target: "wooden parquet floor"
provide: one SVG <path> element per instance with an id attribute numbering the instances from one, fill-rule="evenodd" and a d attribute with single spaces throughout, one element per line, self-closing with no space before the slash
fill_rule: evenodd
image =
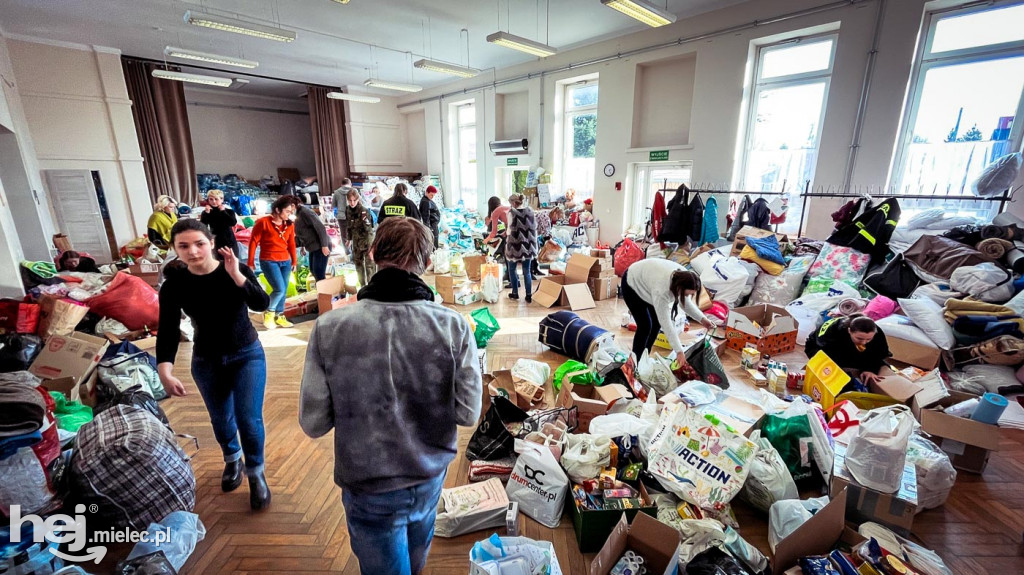
<path id="1" fill-rule="evenodd" d="M 312 441 L 301 432 L 297 422 L 297 402 L 307 337 L 313 324 L 309 321 L 293 328 L 261 333 L 269 368 L 265 410 L 267 437 L 266 467 L 274 505 L 264 514 L 249 511 L 247 485 L 230 494 L 221 493 L 219 483 L 223 463 L 205 409 L 189 374 L 190 345 L 183 345 L 175 371 L 190 390 L 188 397 L 171 399 L 161 403 L 176 431 L 198 436 L 202 448 L 193 460 L 198 488 L 196 509 L 208 532 L 184 568 L 183 573 L 222 574 L 301 573 L 324 572 L 358 574 L 358 563 L 350 551 L 340 490 L 332 481 L 333 456 L 331 435 Z M 983 476 L 960 473 L 952 496 L 944 507 L 918 515 L 913 532 L 922 544 L 940 553 L 955 574 L 1024 573 L 1024 433 L 1007 433 L 999 453 L 994 454 Z M 556 366 L 566 359 L 548 350 L 537 341 L 537 324 L 550 310 L 504 299 L 490 308 L 503 327 L 488 347 L 489 370 L 509 367 L 520 357 L 535 358 Z M 579 553 L 570 520 L 564 517 L 559 528 L 551 530 L 523 516 L 524 536 L 553 541 L 563 572 L 573 575 L 588 574 L 591 556 Z M 425 573 L 431 575 L 468 574 L 468 552 L 473 543 L 491 534 L 483 531 L 451 539 L 435 538 Z M 627 348 L 633 334 L 618 327 L 625 306 L 621 300 L 607 300 L 580 314 L 591 322 L 609 328 Z M 767 517 L 737 502 L 735 508 L 745 537 L 767 553 Z M 462 454 L 473 430 L 461 428 L 459 436 L 460 454 L 449 467 L 446 488 L 467 482 L 468 463 Z M 739 375 L 737 353 L 728 350 L 722 355 L 735 385 L 748 385 Z M 804 359 L 799 350 L 790 356 L 795 363 Z"/>

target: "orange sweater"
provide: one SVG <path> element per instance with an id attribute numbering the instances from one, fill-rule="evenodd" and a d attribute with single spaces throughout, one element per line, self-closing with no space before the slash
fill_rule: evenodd
<path id="1" fill-rule="evenodd" d="M 253 226 L 249 245 L 248 264 L 250 268 L 254 267 L 254 259 L 258 247 L 260 252 L 259 259 L 270 261 L 285 261 L 290 259 L 293 265 L 297 265 L 297 260 L 294 225 L 291 221 L 284 222 L 284 227 L 280 228 L 275 225 L 271 216 L 267 216 L 258 219 Z"/>

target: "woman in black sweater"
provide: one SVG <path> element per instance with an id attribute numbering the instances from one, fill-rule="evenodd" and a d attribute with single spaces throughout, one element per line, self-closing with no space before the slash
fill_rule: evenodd
<path id="1" fill-rule="evenodd" d="M 217 251 L 222 260 L 214 258 L 213 236 L 207 226 L 192 218 L 175 223 L 171 231 L 171 244 L 181 262 L 165 270 L 165 280 L 160 290 L 160 328 L 157 338 L 157 369 L 162 383 L 172 396 L 187 395 L 186 386 L 171 372 L 178 347 L 182 311 L 191 318 L 195 331 L 191 373 L 209 413 L 215 436 L 222 449 L 226 464 L 222 480 L 222 491 L 232 491 L 241 484 L 244 472 L 249 482 L 251 507 L 257 510 L 269 507 L 271 496 L 264 474 L 264 441 L 263 406 L 266 377 L 265 355 L 248 315 L 248 310 L 263 311 L 269 307 L 269 296 L 259 284 L 255 275 L 226 246 Z"/>
<path id="2" fill-rule="evenodd" d="M 219 250 L 224 247 L 228 247 L 238 258 L 239 249 L 236 237 L 234 233 L 234 228 L 237 223 L 237 215 L 225 205 L 223 194 L 220 190 L 208 190 L 207 195 L 207 205 L 204 212 L 200 216 L 200 221 L 208 226 L 214 237 L 214 249 Z"/>
<path id="3" fill-rule="evenodd" d="M 841 368 L 853 377 L 857 377 L 865 384 L 875 383 L 879 378 L 878 374 L 884 363 L 891 355 L 885 335 L 871 318 L 857 313 L 850 316 L 828 320 L 816 331 L 809 336 L 805 344 L 805 351 L 808 358 L 812 357 L 819 351 L 823 351 Z"/>

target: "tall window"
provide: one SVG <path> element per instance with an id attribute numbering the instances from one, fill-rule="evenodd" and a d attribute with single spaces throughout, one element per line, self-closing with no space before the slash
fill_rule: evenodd
<path id="1" fill-rule="evenodd" d="M 645 226 L 650 217 L 649 209 L 653 206 L 655 195 L 658 191 L 667 190 L 664 194 L 666 203 L 673 197 L 674 191 L 682 184 L 691 185 L 692 167 L 692 162 L 665 162 L 654 164 L 640 164 L 636 165 L 631 219 L 629 229 L 641 234 L 645 233 Z"/>
<path id="2" fill-rule="evenodd" d="M 802 192 L 805 181 L 813 179 L 834 58 L 836 35 L 802 38 L 760 47 L 758 51 L 742 167 L 741 189 L 751 191 L 791 192 L 794 196 Z M 794 229 L 798 222 L 788 221 L 779 228 L 790 226 Z"/>
<path id="3" fill-rule="evenodd" d="M 580 201 L 593 196 L 595 176 L 595 159 L 598 95 L 598 84 L 596 79 L 566 86 L 563 113 L 563 146 L 561 176 L 561 187 L 563 191 L 571 188 L 576 191 L 576 200 Z"/>
<path id="4" fill-rule="evenodd" d="M 455 111 L 456 127 L 456 144 L 458 167 L 458 184 L 459 196 L 456 200 L 462 200 L 467 209 L 474 209 L 477 205 L 478 176 L 477 168 L 476 112 L 474 103 L 468 103 L 457 106 Z"/>
<path id="5" fill-rule="evenodd" d="M 926 21 L 927 31 L 918 62 L 891 181 L 898 193 L 928 196 L 972 196 L 970 185 L 987 165 L 998 157 L 1020 150 L 1022 127 L 1014 118 L 1024 113 L 1024 11 L 1024 4 L 991 6 L 931 13 Z M 942 203 L 949 212 L 989 219 L 998 212 L 998 202 L 954 201 Z M 904 215 L 935 206 L 934 199 L 903 201 Z"/>

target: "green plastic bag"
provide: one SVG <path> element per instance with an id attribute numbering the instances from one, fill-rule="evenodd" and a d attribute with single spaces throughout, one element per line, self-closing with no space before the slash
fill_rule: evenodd
<path id="1" fill-rule="evenodd" d="M 485 348 L 488 342 L 500 328 L 497 320 L 486 306 L 473 311 L 470 315 L 476 323 L 476 328 L 474 334 L 478 348 Z"/>
<path id="2" fill-rule="evenodd" d="M 55 403 L 54 415 L 57 420 L 57 425 L 59 429 L 65 430 L 71 432 L 77 432 L 80 427 L 93 420 L 93 409 L 76 401 L 68 401 L 62 392 L 50 392 L 50 395 L 53 399 Z"/>
<path id="3" fill-rule="evenodd" d="M 294 297 L 298 294 L 296 279 L 294 273 L 289 273 L 288 285 L 286 291 L 286 297 Z M 258 280 L 268 294 L 272 293 L 272 288 L 266 279 L 265 275 L 261 273 Z"/>
<path id="4" fill-rule="evenodd" d="M 577 385 L 601 385 L 603 382 L 603 378 L 588 368 L 587 364 L 574 360 L 568 360 L 557 368 L 554 373 L 553 380 L 553 386 L 556 393 L 560 390 L 565 375 L 574 372 L 586 370 L 586 373 L 582 373 L 575 375 L 570 378 L 570 383 Z"/>
<path id="5" fill-rule="evenodd" d="M 807 451 L 814 448 L 811 444 L 813 438 L 807 414 L 786 416 L 786 412 L 780 415 L 767 414 L 761 433 L 775 448 L 782 457 L 795 482 L 812 476 L 812 467 L 813 456 Z M 806 443 L 806 448 L 802 450 L 801 445 Z"/>

